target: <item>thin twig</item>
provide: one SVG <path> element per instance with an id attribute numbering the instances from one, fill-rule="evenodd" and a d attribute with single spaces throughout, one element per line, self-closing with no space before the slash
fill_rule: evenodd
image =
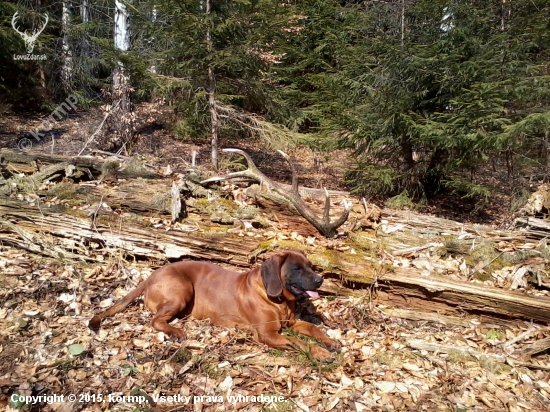
<path id="1" fill-rule="evenodd" d="M 104 116 L 99 126 L 96 130 L 88 140 L 80 151 L 77 156 L 80 156 L 89 144 L 91 143 L 102 128 L 107 119 L 116 108 L 118 108 L 119 102 L 117 102 L 117 104 L 110 109 Z"/>

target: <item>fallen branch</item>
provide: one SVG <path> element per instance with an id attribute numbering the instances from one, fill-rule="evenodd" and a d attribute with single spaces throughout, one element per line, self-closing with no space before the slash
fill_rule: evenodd
<path id="1" fill-rule="evenodd" d="M 120 102 L 117 102 L 116 105 L 111 108 L 104 116 L 98 127 L 88 140 L 87 140 L 82 148 L 79 152 L 77 156 L 80 156 L 84 151 L 87 147 L 94 139 L 98 134 L 103 127 L 106 121 L 111 114 L 113 112 L 117 109 Z"/>
<path id="2" fill-rule="evenodd" d="M 394 308 L 384 308 L 380 310 L 388 316 L 417 321 L 424 321 L 440 323 L 448 326 L 471 327 L 475 325 L 474 320 L 461 318 L 456 316 L 444 315 L 438 313 Z M 500 328 L 502 325 L 483 322 L 483 326 L 490 328 Z"/>
<path id="3" fill-rule="evenodd" d="M 426 342 L 412 339 L 414 340 L 408 340 L 407 345 L 413 349 L 422 350 L 439 353 L 459 353 L 465 357 L 473 357 L 482 362 L 490 369 L 493 366 L 499 369 L 499 365 L 492 364 L 493 360 L 500 363 L 505 363 L 513 367 L 518 367 L 518 366 L 548 371 L 550 370 L 550 366 L 546 365 L 539 365 L 523 361 L 502 355 L 493 354 L 474 351 L 466 347 L 459 347 Z"/>
<path id="4" fill-rule="evenodd" d="M 502 363 L 506 362 L 506 356 L 493 354 L 485 353 L 474 351 L 467 347 L 461 347 L 446 345 L 439 344 L 427 342 L 412 339 L 407 342 L 407 346 L 413 349 L 422 350 L 439 353 L 459 353 L 465 356 L 469 356 L 477 358 L 484 357 L 490 358 Z"/>
<path id="5" fill-rule="evenodd" d="M 550 337 L 549 337 L 542 339 L 535 342 L 522 349 L 521 353 L 524 355 L 531 356 L 542 352 L 545 351 L 550 348 Z"/>

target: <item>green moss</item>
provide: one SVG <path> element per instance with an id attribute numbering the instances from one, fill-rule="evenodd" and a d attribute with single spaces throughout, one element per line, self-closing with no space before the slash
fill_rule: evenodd
<path id="1" fill-rule="evenodd" d="M 103 215 L 98 215 L 95 219 L 96 223 L 106 226 L 109 226 L 115 223 L 119 223 L 121 219 L 119 215 L 113 214 L 105 214 Z"/>
<path id="2" fill-rule="evenodd" d="M 207 209 L 209 205 L 209 201 L 205 198 L 201 198 L 197 199 L 190 199 L 188 204 L 198 210 L 196 211 L 202 212 L 206 212 Z"/>
<path id="3" fill-rule="evenodd" d="M 486 370 L 494 374 L 499 374 L 503 372 L 510 372 L 512 369 L 512 367 L 506 364 L 499 362 L 492 358 L 484 356 L 480 356 L 478 361 L 480 366 Z"/>
<path id="4" fill-rule="evenodd" d="M 256 223 L 255 227 L 268 228 L 272 226 L 272 225 L 269 220 L 259 215 L 256 215 L 253 220 L 252 224 Z"/>
<path id="5" fill-rule="evenodd" d="M 377 363 L 381 365 L 386 365 L 390 367 L 400 367 L 406 359 L 410 357 L 408 354 L 399 352 L 389 351 L 384 351 L 386 352 L 381 352 L 375 355 L 371 359 L 372 361 Z"/>
<path id="6" fill-rule="evenodd" d="M 471 267 L 476 267 L 481 261 L 483 264 L 482 271 L 480 270 L 473 275 L 481 280 L 489 280 L 491 273 L 504 267 L 510 265 L 503 257 L 504 254 L 497 251 L 491 243 L 481 243 L 477 243 L 474 248 L 465 258 L 467 265 Z"/>
<path id="7" fill-rule="evenodd" d="M 69 208 L 65 209 L 63 213 L 76 217 L 82 218 L 86 218 L 88 217 L 86 213 L 82 210 L 78 209 Z"/>
<path id="8" fill-rule="evenodd" d="M 180 347 L 172 357 L 172 361 L 176 363 L 186 364 L 189 361 L 193 358 L 193 354 L 192 353 L 189 349 L 185 348 L 181 348 Z"/>
<path id="9" fill-rule="evenodd" d="M 77 185 L 73 183 L 65 182 L 61 182 L 57 184 L 50 187 L 47 193 L 50 198 L 57 197 L 57 199 L 74 201 L 78 197 L 84 194 L 89 193 L 89 189 L 83 186 Z"/>
<path id="10" fill-rule="evenodd" d="M 255 259 L 260 255 L 266 252 L 270 251 L 274 249 L 278 246 L 278 240 L 275 238 L 271 239 L 270 239 L 263 242 L 254 250 L 250 256 L 251 259 Z"/>
<path id="11" fill-rule="evenodd" d="M 362 250 L 367 251 L 375 250 L 378 251 L 379 247 L 378 241 L 374 233 L 362 232 L 352 232 L 348 234 L 351 241 L 350 246 L 362 249 Z"/>
<path id="12" fill-rule="evenodd" d="M 341 261 L 340 257 L 341 253 L 337 251 L 328 249 L 324 249 L 321 253 L 312 254 L 308 256 L 311 262 L 316 266 L 320 267 L 326 271 L 337 268 L 341 265 Z"/>
<path id="13" fill-rule="evenodd" d="M 345 281 L 366 284 L 372 283 L 374 279 L 381 276 L 385 273 L 393 271 L 392 265 L 387 263 L 381 264 L 377 258 L 378 254 L 360 251 L 354 254 L 346 252 L 342 252 L 331 249 L 325 249 L 321 252 L 309 254 L 309 258 L 314 265 L 319 267 L 324 271 L 339 273 L 341 269 L 349 273 L 361 273 L 355 276 L 345 275 Z M 357 269 L 359 266 L 361 271 L 354 271 L 348 269 L 352 268 Z"/>
<path id="14" fill-rule="evenodd" d="M 307 367 L 311 367 L 324 373 L 328 372 L 332 372 L 342 365 L 343 361 L 343 355 L 335 353 L 333 355 L 333 359 L 329 362 L 325 361 L 321 361 L 314 357 L 311 353 L 310 347 L 314 345 L 312 342 L 305 351 L 301 351 L 297 354 L 296 359 L 297 362 Z"/>
<path id="15" fill-rule="evenodd" d="M 307 247 L 303 244 L 298 241 L 294 240 L 287 239 L 285 240 L 279 240 L 277 241 L 280 249 L 289 250 L 291 249 L 298 250 L 305 252 L 307 252 Z"/>
<path id="16" fill-rule="evenodd" d="M 147 219 L 141 219 L 139 222 L 140 225 L 144 227 L 149 228 L 153 226 L 153 224 L 151 220 Z"/>
<path id="17" fill-rule="evenodd" d="M 510 265 L 515 265 L 524 262 L 529 259 L 535 257 L 541 257 L 541 251 L 537 250 L 517 250 L 519 251 L 509 252 L 502 255 L 502 260 Z"/>
<path id="18" fill-rule="evenodd" d="M 249 206 L 239 206 L 232 214 L 232 216 L 243 220 L 248 220 L 257 219 L 257 215 L 259 214 L 259 209 Z"/>
<path id="19" fill-rule="evenodd" d="M 388 199 L 385 203 L 386 207 L 397 209 L 409 209 L 413 210 L 419 207 L 421 205 L 414 202 L 409 195 L 408 191 L 404 190 L 403 192 L 398 195 Z"/>
<path id="20" fill-rule="evenodd" d="M 211 238 L 224 237 L 228 235 L 227 231 L 228 231 L 229 227 L 227 226 L 210 226 L 206 227 L 202 227 L 200 232 L 195 233 L 202 237 Z"/>
<path id="21" fill-rule="evenodd" d="M 446 360 L 451 363 L 464 364 L 468 362 L 476 361 L 476 358 L 467 352 L 466 351 L 452 350 L 448 353 Z"/>
<path id="22" fill-rule="evenodd" d="M 486 334 L 486 338 L 489 340 L 501 340 L 505 338 L 506 337 L 505 333 L 497 329 L 490 329 Z"/>
<path id="23" fill-rule="evenodd" d="M 204 361 L 201 365 L 201 370 L 207 374 L 211 379 L 216 379 L 220 378 L 223 375 L 224 371 L 217 367 L 217 365 L 218 361 L 214 361 L 216 362 L 210 360 L 210 361 L 205 364 Z"/>
<path id="24" fill-rule="evenodd" d="M 489 273 L 477 272 L 474 274 L 474 278 L 483 282 L 484 282 L 488 281 L 492 279 L 492 277 Z"/>

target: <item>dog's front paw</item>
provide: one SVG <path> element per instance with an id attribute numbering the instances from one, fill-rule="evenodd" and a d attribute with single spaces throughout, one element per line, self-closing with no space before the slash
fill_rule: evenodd
<path id="1" fill-rule="evenodd" d="M 313 346 L 310 348 L 310 352 L 312 356 L 321 361 L 328 362 L 332 361 L 334 358 L 331 352 L 330 352 L 326 349 L 319 346 Z"/>
<path id="2" fill-rule="evenodd" d="M 339 352 L 342 346 L 338 341 L 331 339 L 327 339 L 327 340 L 323 342 L 326 348 L 331 352 Z"/>
<path id="3" fill-rule="evenodd" d="M 171 328 L 174 329 L 170 331 L 169 336 L 176 341 L 181 342 L 185 340 L 186 338 L 186 334 L 184 331 L 184 330 L 176 328 Z"/>

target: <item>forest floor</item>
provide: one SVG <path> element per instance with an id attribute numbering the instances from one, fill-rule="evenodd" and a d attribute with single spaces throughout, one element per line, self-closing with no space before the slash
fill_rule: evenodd
<path id="1" fill-rule="evenodd" d="M 548 336 L 550 327 L 530 322 L 483 322 L 471 315 L 448 321 L 412 320 L 389 314 L 386 307 L 361 296 L 338 296 L 327 294 L 312 303 L 324 318 L 324 331 L 342 343 L 342 349 L 333 362 L 319 363 L 305 353 L 273 350 L 254 342 L 249 331 L 213 326 L 203 321 L 176 321 L 175 325 L 186 329 L 188 339 L 182 343 L 173 341 L 149 327 L 150 315 L 141 304 L 131 306 L 125 312 L 106 320 L 97 334 L 88 329 L 87 322 L 100 307 L 108 306 L 148 276 L 153 269 L 149 262 L 124 260 L 115 251 L 100 264 L 71 264 L 36 256 L 0 242 L 0 407 L 13 410 L 73 412 L 82 410 L 159 411 L 312 411 L 550 411 L 550 354 L 548 350 L 529 358 L 523 346 Z M 161 169 L 168 167 L 175 171 L 187 169 L 193 149 L 197 151 L 199 164 L 208 164 L 209 146 L 176 141 L 161 125 L 148 124 L 133 151 Z M 64 155 L 77 154 L 97 127 L 101 113 L 90 116 L 78 116 L 59 123 L 53 137 L 39 142 L 29 149 Z M 308 149 L 300 149 L 292 154 L 298 159 L 303 186 L 340 189 L 346 162 L 345 153 L 320 158 Z M 283 161 L 257 143 L 236 146 L 250 152 L 259 168 L 275 180 L 289 180 L 291 174 Z M 35 130 L 41 119 L 6 117 L 0 119 L 0 146 L 15 147 L 25 131 Z M 467 220 L 483 220 L 486 224 L 501 225 L 507 218 L 513 193 L 502 189 L 501 198 L 492 202 L 480 218 L 455 211 L 464 209 L 452 203 L 456 214 Z M 42 398 L 33 405 L 10 397 L 15 394 L 29 396 L 64 395 L 63 399 Z M 446 214 L 445 208 L 434 204 L 424 209 L 435 214 Z M 314 155 L 320 161 L 314 166 Z"/>

